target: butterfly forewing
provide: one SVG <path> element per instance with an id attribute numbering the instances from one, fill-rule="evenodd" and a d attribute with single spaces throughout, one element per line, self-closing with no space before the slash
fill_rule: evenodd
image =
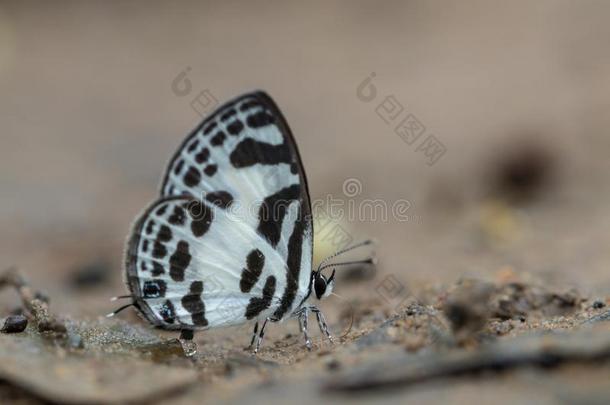
<path id="1" fill-rule="evenodd" d="M 296 145 L 284 118 L 271 98 L 262 92 L 254 92 L 240 97 L 222 106 L 190 134 L 170 161 L 161 185 L 161 198 L 144 213 L 136 223 L 128 246 L 127 259 L 128 282 L 137 306 L 153 324 L 167 328 L 201 328 L 237 324 L 247 320 L 268 317 L 280 320 L 304 299 L 310 277 L 312 252 L 312 232 L 311 209 L 305 176 Z"/>

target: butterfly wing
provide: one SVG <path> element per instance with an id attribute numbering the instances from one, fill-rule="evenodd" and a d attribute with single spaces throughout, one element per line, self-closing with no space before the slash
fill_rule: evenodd
<path id="1" fill-rule="evenodd" d="M 243 95 L 225 104 L 206 119 L 187 137 L 170 161 L 161 185 L 161 196 L 189 195 L 224 206 L 234 203 L 236 207 L 244 211 L 240 218 L 253 227 L 287 259 L 288 235 L 282 235 L 283 207 L 295 200 L 300 201 L 302 216 L 311 224 L 311 210 L 306 176 L 296 144 L 286 121 L 276 104 L 266 93 L 259 91 Z M 266 211 L 259 215 L 261 209 Z"/>
<path id="2" fill-rule="evenodd" d="M 276 269 L 285 267 L 283 258 L 268 243 L 258 243 L 261 239 L 254 230 L 229 212 L 209 203 L 182 196 L 161 198 L 148 208 L 135 225 L 128 246 L 127 258 L 128 282 L 137 306 L 149 321 L 156 325 L 170 329 L 199 328 L 237 324 L 249 319 L 270 316 L 281 299 L 286 282 L 276 274 Z"/>
<path id="3" fill-rule="evenodd" d="M 135 225 L 129 242 L 126 262 L 128 283 L 139 309 L 155 325 L 171 329 L 194 327 L 200 328 L 236 324 L 249 319 L 268 317 L 280 320 L 304 299 L 309 283 L 312 255 L 312 230 L 311 211 L 307 183 L 297 148 L 285 119 L 271 98 L 262 92 L 255 92 L 240 97 L 222 106 L 190 134 L 170 161 L 161 186 L 161 198 L 142 215 Z M 202 221 L 194 209 L 206 218 Z"/>

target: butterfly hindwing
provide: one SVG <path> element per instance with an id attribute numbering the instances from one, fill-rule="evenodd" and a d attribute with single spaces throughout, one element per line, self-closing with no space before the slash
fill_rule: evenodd
<path id="1" fill-rule="evenodd" d="M 159 200 L 144 213 L 135 225 L 128 247 L 127 257 L 128 279 L 132 294 L 139 308 L 151 323 L 171 329 L 201 328 L 239 324 L 246 320 L 271 315 L 280 303 L 287 279 L 277 276 L 276 268 L 283 269 L 286 264 L 278 252 L 260 238 L 252 228 L 240 222 L 227 211 L 205 202 L 201 202 L 188 197 L 170 197 Z"/>

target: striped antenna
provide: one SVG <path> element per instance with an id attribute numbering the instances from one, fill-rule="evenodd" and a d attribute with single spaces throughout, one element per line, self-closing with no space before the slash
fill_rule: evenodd
<path id="1" fill-rule="evenodd" d="M 131 297 L 131 295 L 124 295 L 120 296 L 115 296 L 110 298 L 111 303 L 112 302 L 117 301 L 120 299 L 132 298 Z"/>
<path id="2" fill-rule="evenodd" d="M 135 304 L 131 303 L 123 306 L 122 306 L 116 310 L 112 312 L 107 314 L 106 317 L 110 318 L 113 317 L 120 312 L 129 307 Z"/>
<path id="3" fill-rule="evenodd" d="M 375 265 L 377 262 L 377 260 L 374 256 L 370 258 L 364 260 L 335 263 L 330 263 L 325 265 L 318 268 L 318 272 L 320 272 L 325 269 L 330 267 L 341 266 L 351 265 L 364 264 L 371 264 Z"/>
<path id="4" fill-rule="evenodd" d="M 338 251 L 325 259 L 319 264 L 318 269 L 318 273 L 324 267 L 326 263 L 332 259 L 338 256 L 363 246 L 369 245 L 374 243 L 374 241 L 370 239 L 369 239 L 356 244 Z"/>

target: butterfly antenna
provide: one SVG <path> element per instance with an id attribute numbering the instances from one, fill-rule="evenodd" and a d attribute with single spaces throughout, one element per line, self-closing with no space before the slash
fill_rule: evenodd
<path id="1" fill-rule="evenodd" d="M 351 265 L 364 264 L 373 264 L 373 265 L 377 264 L 377 260 L 375 257 L 373 257 L 363 260 L 353 261 L 334 263 L 332 263 L 326 264 L 318 268 L 318 272 L 330 267 L 343 266 Z"/>
<path id="2" fill-rule="evenodd" d="M 126 305 L 125 305 L 110 313 L 105 316 L 109 318 L 113 317 L 120 312 L 129 307 L 135 304 L 131 303 Z"/>
<path id="3" fill-rule="evenodd" d="M 117 301 L 120 299 L 124 299 L 133 297 L 130 295 L 123 295 L 121 296 L 115 296 L 110 298 L 111 303 L 112 302 Z"/>
<path id="4" fill-rule="evenodd" d="M 356 244 L 338 251 L 326 258 L 319 264 L 318 269 L 318 273 L 324 265 L 334 258 L 338 256 L 363 246 L 369 245 L 374 243 L 373 239 L 369 239 Z"/>

